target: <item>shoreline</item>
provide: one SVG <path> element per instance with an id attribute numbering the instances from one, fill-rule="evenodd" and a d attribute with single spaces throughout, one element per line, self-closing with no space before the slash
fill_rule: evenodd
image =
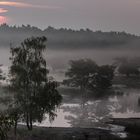
<path id="1" fill-rule="evenodd" d="M 58 127 L 37 127 L 36 125 L 32 131 L 28 131 L 25 126 L 19 125 L 17 131 L 17 137 L 15 138 L 13 130 L 12 129 L 9 133 L 9 137 L 8 140 L 43 140 L 121 140 L 122 138 L 113 134 L 112 134 L 110 130 L 107 130 L 95 128 L 78 128 L 70 127 L 72 128 Z M 140 136 L 136 135 L 128 135 L 128 137 L 122 139 L 125 140 L 139 140 L 140 138 Z"/>
<path id="2" fill-rule="evenodd" d="M 17 131 L 17 136 L 16 140 L 50 140 L 86 140 L 91 139 L 107 140 L 111 140 L 113 139 L 118 140 L 120 139 L 116 136 L 112 134 L 111 134 L 109 130 L 106 130 L 94 128 L 75 128 L 55 127 L 37 127 L 36 125 L 32 131 L 28 131 L 25 126 L 19 125 Z M 7 140 L 14 140 L 15 137 L 12 129 L 10 133 L 9 131 L 9 139 Z"/>

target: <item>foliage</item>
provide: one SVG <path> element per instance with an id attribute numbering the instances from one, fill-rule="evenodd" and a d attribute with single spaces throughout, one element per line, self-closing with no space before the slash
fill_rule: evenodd
<path id="1" fill-rule="evenodd" d="M 88 86 L 89 78 L 92 74 L 96 73 L 98 65 L 97 67 L 97 64 L 95 62 L 89 59 L 82 59 L 78 60 L 74 60 L 76 61 L 72 60 L 70 62 L 70 67 L 66 73 L 66 77 L 70 78 L 64 81 L 66 82 L 72 86 L 74 86 L 82 88 L 86 88 Z"/>
<path id="2" fill-rule="evenodd" d="M 1 70 L 2 65 L 0 65 L 0 80 L 5 80 L 5 77 L 4 77 L 2 69 Z"/>
<path id="3" fill-rule="evenodd" d="M 0 112 L 0 140 L 7 140 L 7 134 L 13 124 L 12 118 L 6 113 L 2 112 Z M 2 76 L 2 71 L 0 68 L 0 80 L 3 80 L 4 78 L 3 74 Z M 2 98 L 0 98 L 0 103 L 4 103 L 3 102 L 5 103 L 6 102 L 5 99 Z M 6 100 L 10 100 L 8 99 L 6 99 Z M 2 66 L 1 64 L 0 67 Z"/>
<path id="4" fill-rule="evenodd" d="M 27 126 L 30 131 L 32 128 L 32 122 L 37 121 L 41 122 L 43 118 L 45 113 L 47 113 L 52 120 L 54 119 L 56 106 L 57 108 L 61 102 L 62 97 L 61 96 L 58 92 L 56 88 L 57 88 L 57 83 L 54 81 L 50 81 L 48 77 L 48 73 L 49 73 L 48 69 L 46 67 L 46 62 L 43 56 L 43 52 L 46 48 L 46 43 L 47 39 L 43 36 L 44 37 L 34 37 L 26 39 L 21 45 L 20 47 L 11 48 L 12 57 L 10 58 L 12 62 L 11 69 L 10 68 L 11 80 L 11 87 L 15 92 L 16 90 L 15 102 L 16 100 L 16 105 L 20 107 L 22 111 L 22 116 L 24 121 L 26 121 Z"/>
<path id="5" fill-rule="evenodd" d="M 131 75 L 136 75 L 136 76 L 140 74 L 139 67 L 140 69 L 140 64 L 139 60 L 138 62 L 139 58 L 127 59 L 129 58 L 117 58 L 116 61 L 116 63 L 118 67 L 118 71 L 119 73 L 127 76 L 128 77 Z"/>
<path id="6" fill-rule="evenodd" d="M 2 70 L 0 68 L 0 80 L 3 78 L 2 74 Z M 1 64 L 0 66 L 2 66 Z"/>
<path id="7" fill-rule="evenodd" d="M 139 75 L 139 71 L 136 66 L 131 65 L 127 64 L 124 64 L 120 66 L 118 70 L 120 74 L 123 74 L 127 76 L 134 75 Z"/>
<path id="8" fill-rule="evenodd" d="M 7 114 L 5 114 L 1 113 L 0 116 L 0 140 L 7 140 L 7 134 L 13 124 L 12 118 Z"/>
<path id="9" fill-rule="evenodd" d="M 63 82 L 71 86 L 80 87 L 82 89 L 90 90 L 99 89 L 107 89 L 111 87 L 112 85 L 112 79 L 113 81 L 115 67 L 111 65 L 107 65 L 99 66 L 93 61 L 89 59 L 83 60 L 85 59 L 80 59 L 82 60 L 71 61 L 70 63 L 70 67 L 66 73 L 66 76 L 69 78 Z"/>
<path id="10" fill-rule="evenodd" d="M 91 87 L 98 89 L 107 89 L 111 87 L 112 86 L 112 82 L 114 75 L 114 71 L 115 67 L 110 65 L 102 65 L 104 66 L 99 66 L 97 71 L 96 76 L 95 74 L 92 78 L 91 76 L 91 84 L 90 82 Z"/>

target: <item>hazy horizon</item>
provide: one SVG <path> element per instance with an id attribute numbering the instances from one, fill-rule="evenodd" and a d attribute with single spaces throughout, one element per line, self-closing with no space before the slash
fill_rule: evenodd
<path id="1" fill-rule="evenodd" d="M 64 0 L 39 0 L 41 1 L 35 0 L 27 0 L 29 1 L 21 0 L 15 0 L 7 1 L 4 0 L 0 1 L 0 24 L 5 22 L 11 25 L 15 25 L 30 24 L 34 26 L 36 26 L 42 29 L 43 29 L 50 25 L 56 28 L 62 28 L 60 27 L 76 29 L 77 30 L 81 28 L 89 28 L 94 31 L 96 30 L 109 31 L 126 31 L 126 32 L 139 35 L 140 31 L 139 25 L 140 23 L 140 19 L 139 15 L 140 11 L 140 1 L 138 0 L 103 0 L 105 1 L 99 0 L 75 0 L 77 1 L 71 0 L 72 1 Z"/>

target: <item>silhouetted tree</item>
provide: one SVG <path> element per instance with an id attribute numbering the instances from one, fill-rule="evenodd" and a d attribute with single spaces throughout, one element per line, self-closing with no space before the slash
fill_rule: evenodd
<path id="1" fill-rule="evenodd" d="M 43 52 L 46 48 L 46 43 L 47 39 L 43 36 L 44 37 L 34 37 L 26 39 L 21 45 L 20 47 L 11 48 L 12 57 L 10 58 L 12 62 L 11 69 L 10 67 L 11 79 L 11 86 L 17 93 L 15 97 L 16 102 L 23 112 L 23 118 L 26 122 L 27 126 L 29 130 L 32 130 L 32 122 L 37 121 L 41 122 L 46 112 L 49 116 L 52 121 L 56 115 L 55 112 L 56 107 L 61 103 L 62 96 L 58 93 L 57 89 L 57 84 L 55 81 L 51 81 L 48 79 L 48 75 L 49 71 L 46 67 L 46 62 L 44 58 L 43 57 Z"/>
<path id="2" fill-rule="evenodd" d="M 119 73 L 127 76 L 128 77 L 131 75 L 139 75 L 140 73 L 139 69 L 140 65 L 139 60 L 138 62 L 139 58 L 130 59 L 126 58 L 116 58 L 116 64 L 118 67 L 118 71 Z"/>
<path id="3" fill-rule="evenodd" d="M 139 71 L 137 67 L 133 65 L 125 64 L 124 64 L 120 66 L 118 70 L 120 74 L 123 74 L 127 76 L 128 77 L 131 75 L 139 75 L 140 72 Z"/>
<path id="4" fill-rule="evenodd" d="M 12 120 L 14 128 L 14 133 L 16 137 L 17 134 L 17 127 L 19 119 L 21 118 L 23 114 L 22 110 L 23 109 L 19 107 L 18 104 L 14 103 L 13 102 L 12 106 L 9 107 L 7 111 L 9 115 Z M 16 105 L 16 106 L 15 107 L 15 105 Z"/>
<path id="5" fill-rule="evenodd" d="M 0 68 L 0 80 L 3 78 L 2 71 Z M 0 67 L 2 66 L 1 64 Z"/>
<path id="6" fill-rule="evenodd" d="M 90 91 L 96 90 L 103 89 L 101 90 L 108 89 L 112 86 L 112 82 L 114 75 L 115 66 L 109 65 L 98 66 L 95 62 L 89 59 L 82 59 L 80 60 L 71 61 L 70 63 L 70 67 L 66 73 L 66 76 L 69 78 L 63 82 L 67 84 L 70 86 L 81 87 L 79 88 L 83 90 L 81 91 L 88 90 L 92 90 Z"/>
<path id="7" fill-rule="evenodd" d="M 71 60 L 70 63 L 70 67 L 66 73 L 66 77 L 68 77 L 68 79 L 64 81 L 66 82 L 71 86 L 80 87 L 82 89 L 86 89 L 89 83 L 89 77 L 97 72 L 97 67 L 98 67 L 96 63 L 93 61 L 89 59 L 82 59 L 78 60 Z"/>
<path id="8" fill-rule="evenodd" d="M 114 71 L 115 67 L 114 66 L 106 65 L 102 65 L 104 66 L 99 66 L 98 69 L 97 73 L 93 78 L 93 84 L 95 84 L 96 89 L 107 89 L 111 87 L 112 86 L 112 82 L 114 75 Z"/>

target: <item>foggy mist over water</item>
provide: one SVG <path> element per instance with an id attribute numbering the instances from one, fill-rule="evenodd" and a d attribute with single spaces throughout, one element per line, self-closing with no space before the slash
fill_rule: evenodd
<path id="1" fill-rule="evenodd" d="M 60 79 L 56 79 L 59 80 L 63 78 L 58 75 L 64 76 L 64 73 L 67 68 L 68 68 L 69 62 L 71 60 L 76 60 L 80 59 L 89 58 L 96 62 L 97 64 L 102 65 L 109 64 L 113 64 L 115 60 L 114 59 L 118 57 L 127 57 L 131 58 L 136 57 L 140 57 L 139 51 L 140 51 L 139 49 L 81 49 L 61 50 L 52 50 L 48 49 L 46 52 L 46 59 L 49 65 L 52 69 L 50 72 L 52 72 Z"/>
<path id="2" fill-rule="evenodd" d="M 59 0 L 50 1 L 52 0 L 31 0 L 27 1 L 23 0 L 5 0 L 0 2 L 0 140 L 24 139 L 41 140 L 89 140 L 93 139 L 106 140 L 119 140 L 122 138 L 132 140 L 136 138 L 140 140 L 140 33 L 140 19 L 139 15 L 140 9 L 140 2 L 137 0 L 80 0 L 73 1 Z"/>
<path id="3" fill-rule="evenodd" d="M 90 98 L 90 96 L 85 99 L 84 104 L 81 97 L 78 93 L 80 91 L 67 90 L 62 91 L 64 87 L 60 87 L 59 90 L 60 94 L 64 97 L 61 106 L 57 110 L 57 116 L 51 124 L 46 113 L 46 118 L 40 123 L 34 123 L 38 126 L 65 127 L 81 127 L 85 128 L 100 127 L 104 129 L 111 129 L 115 131 L 115 135 L 117 135 L 117 131 L 120 131 L 121 127 L 117 126 L 104 125 L 104 122 L 110 120 L 108 119 L 113 117 L 118 118 L 125 118 L 134 117 L 136 118 L 140 116 L 140 107 L 138 103 L 138 99 L 140 98 L 140 90 L 136 88 L 120 88 L 119 91 L 122 95 L 114 95 L 107 97 L 99 99 Z M 89 58 L 95 61 L 99 65 L 113 64 L 116 61 L 113 59 L 120 57 L 126 57 L 131 58 L 140 57 L 139 48 L 121 48 L 117 48 L 91 49 L 50 49 L 50 47 L 44 52 L 44 56 L 46 60 L 48 68 L 50 71 L 49 75 L 54 77 L 55 80 L 62 82 L 66 78 L 65 73 L 69 66 L 69 60 L 76 60 L 80 59 Z M 4 73 L 8 73 L 8 69 L 11 64 L 9 58 L 11 55 L 10 48 L 6 47 L 7 48 L 1 47 L 0 50 L 0 64 L 3 64 L 2 69 Z M 123 132 L 124 136 L 127 134 Z M 3 106 L 0 107 L 4 108 Z"/>
<path id="4" fill-rule="evenodd" d="M 101 65 L 108 64 L 112 64 L 114 63 L 114 59 L 118 57 L 127 57 L 131 58 L 136 57 L 140 57 L 139 50 L 140 52 L 140 49 L 136 48 L 126 49 L 125 48 L 121 49 L 106 48 L 104 49 L 70 49 L 72 50 L 64 49 L 47 49 L 44 53 L 44 55 L 46 59 L 48 67 L 52 76 L 55 77 L 56 80 L 61 81 L 64 79 L 64 73 L 67 68 L 68 68 L 69 62 L 71 60 L 76 60 L 80 59 L 89 58 L 93 60 L 98 64 Z M 11 62 L 10 62 L 9 58 L 11 57 L 10 50 L 10 48 L 6 47 L 7 48 L 1 47 L 0 50 L 0 65 L 1 63 L 4 67 L 4 69 L 8 68 L 9 67 Z"/>

